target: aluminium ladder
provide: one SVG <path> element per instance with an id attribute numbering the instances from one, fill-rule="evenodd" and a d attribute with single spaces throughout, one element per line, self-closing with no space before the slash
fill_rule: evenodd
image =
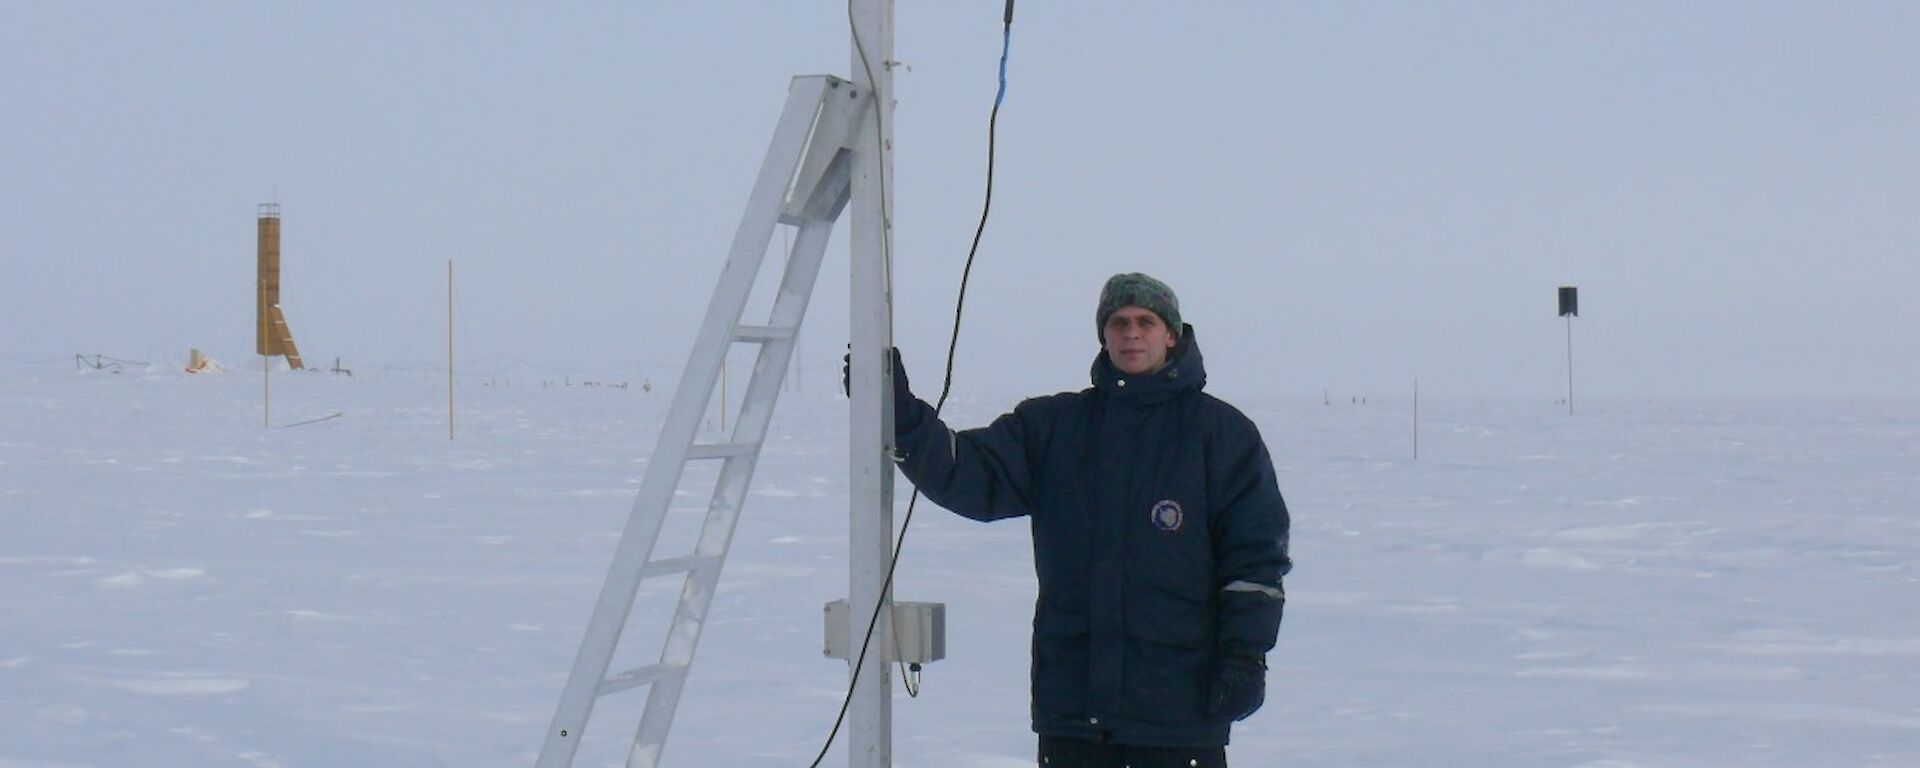
<path id="1" fill-rule="evenodd" d="M 570 767 L 597 698 L 646 685 L 650 690 L 627 762 L 631 768 L 649 768 L 658 765 L 819 269 L 834 223 L 849 200 L 852 147 L 870 95 L 843 79 L 821 75 L 795 78 L 696 340 L 537 761 L 537 768 Z M 675 574 L 684 579 L 681 594 L 656 664 L 607 675 L 642 580 Z M 656 558 L 653 551 L 686 463 L 702 459 L 722 462 L 698 541 L 691 555 Z M 759 351 L 734 430 L 718 442 L 694 442 L 729 348 L 735 343 L 756 344 Z M 740 321 L 777 223 L 799 228 L 766 325 L 748 325 Z"/>

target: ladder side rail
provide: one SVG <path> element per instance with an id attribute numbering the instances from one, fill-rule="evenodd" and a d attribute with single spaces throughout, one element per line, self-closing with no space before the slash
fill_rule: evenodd
<path id="1" fill-rule="evenodd" d="M 708 517 L 696 548 L 695 556 L 719 558 L 717 566 L 688 573 L 661 657 L 661 666 L 691 666 L 705 622 L 758 459 L 758 448 L 763 444 L 795 344 L 791 337 L 762 344 L 744 400 L 733 441 L 756 446 L 751 454 L 728 460 L 714 489 Z M 829 220 L 808 220 L 801 228 L 772 313 L 771 327 L 798 327 L 803 320 L 834 224 Z M 631 768 L 653 768 L 659 764 L 686 680 L 686 675 L 658 680 L 649 689 L 648 699 L 627 764 Z"/>
<path id="2" fill-rule="evenodd" d="M 686 455 L 715 388 L 731 335 L 750 295 L 791 179 L 800 161 L 825 88 L 825 78 L 797 78 L 790 84 L 788 101 L 781 114 L 717 286 L 676 393 L 598 600 L 536 764 L 537 768 L 564 768 L 570 766 L 635 598 L 642 575 L 684 467 Z"/>

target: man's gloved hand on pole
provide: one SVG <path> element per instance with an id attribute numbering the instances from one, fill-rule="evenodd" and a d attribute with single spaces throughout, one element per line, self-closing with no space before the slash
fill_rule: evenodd
<path id="1" fill-rule="evenodd" d="M 892 359 L 892 381 L 896 416 L 907 411 L 907 406 L 914 401 L 900 352 L 896 346 L 890 349 Z M 850 397 L 850 372 L 851 354 L 850 350 L 843 356 L 842 379 L 843 392 Z"/>

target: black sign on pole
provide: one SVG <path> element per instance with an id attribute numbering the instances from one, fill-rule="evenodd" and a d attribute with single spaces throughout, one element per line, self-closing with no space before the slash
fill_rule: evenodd
<path id="1" fill-rule="evenodd" d="M 1577 287 L 1572 286 L 1560 286 L 1558 292 L 1559 316 L 1567 317 L 1567 351 L 1568 391 L 1567 402 L 1569 414 L 1573 414 L 1573 359 L 1571 335 L 1571 318 L 1578 315 Z"/>

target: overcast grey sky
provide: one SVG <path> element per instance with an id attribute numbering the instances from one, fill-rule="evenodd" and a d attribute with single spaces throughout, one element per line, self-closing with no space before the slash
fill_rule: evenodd
<path id="1" fill-rule="evenodd" d="M 1920 2 L 1133 3 L 1028 1 L 1016 16 L 991 224 L 974 272 L 955 391 L 992 398 L 1080 387 L 1096 346 L 1091 309 L 1101 280 L 1114 271 L 1145 270 L 1174 285 L 1207 353 L 1213 389 L 1224 394 L 1402 394 L 1415 375 L 1432 395 L 1557 397 L 1564 391 L 1566 326 L 1555 314 L 1555 286 L 1580 285 L 1583 313 L 1572 329 L 1582 394 L 1920 394 L 1920 307 Z M 11 367 L 78 353 L 183 357 L 191 345 L 243 364 L 252 350 L 254 204 L 276 198 L 284 207 L 285 307 L 306 356 L 367 366 L 436 366 L 444 359 L 444 268 L 456 261 L 462 370 L 675 378 L 717 274 L 791 75 L 849 70 L 842 2 L 557 3 L 0 3 L 0 352 Z M 935 393 L 955 288 L 978 213 L 1000 38 L 1001 2 L 901 2 L 897 17 L 897 336 L 923 394 Z M 845 231 L 836 237 L 805 336 L 810 381 L 824 390 L 846 336 Z"/>

